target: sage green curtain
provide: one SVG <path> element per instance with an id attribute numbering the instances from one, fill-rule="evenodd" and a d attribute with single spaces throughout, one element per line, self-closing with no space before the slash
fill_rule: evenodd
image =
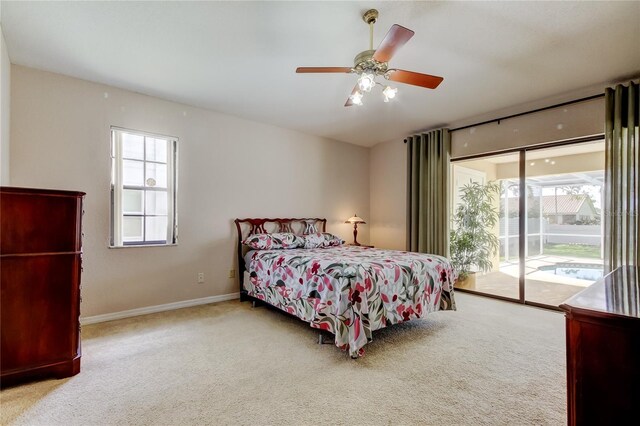
<path id="1" fill-rule="evenodd" d="M 638 83 L 631 82 L 628 87 L 621 85 L 606 89 L 605 96 L 606 111 L 605 134 L 606 151 L 604 212 L 605 268 L 608 272 L 624 265 L 640 265 L 639 256 L 640 227 L 639 222 L 639 176 L 640 160 L 639 137 L 639 100 Z"/>
<path id="2" fill-rule="evenodd" d="M 407 247 L 409 251 L 434 254 L 448 257 L 449 253 L 449 178 L 451 145 L 450 138 L 450 133 L 448 129 L 440 129 L 412 136 L 407 139 L 407 167 L 408 171 L 407 182 L 408 195 L 407 200 Z"/>

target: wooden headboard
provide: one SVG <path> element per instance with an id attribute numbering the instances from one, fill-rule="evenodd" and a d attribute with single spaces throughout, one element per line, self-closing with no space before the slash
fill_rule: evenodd
<path id="1" fill-rule="evenodd" d="M 243 287 L 243 281 L 245 268 L 244 255 L 246 251 L 242 241 L 251 235 L 263 233 L 291 232 L 300 235 L 304 235 L 316 232 L 326 232 L 326 224 L 327 220 L 322 218 L 246 218 L 244 219 L 235 219 L 235 223 L 238 235 L 237 249 L 238 261 L 238 272 L 241 300 L 246 292 Z"/>

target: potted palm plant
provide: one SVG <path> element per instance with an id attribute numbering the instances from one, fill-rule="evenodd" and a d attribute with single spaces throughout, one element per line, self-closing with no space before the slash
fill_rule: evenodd
<path id="1" fill-rule="evenodd" d="M 494 230 L 499 220 L 499 213 L 495 206 L 494 201 L 500 190 L 500 184 L 492 182 L 484 184 L 473 182 L 462 187 L 460 202 L 453 216 L 453 229 L 450 233 L 450 246 L 452 263 L 458 273 L 457 287 L 473 287 L 475 283 L 475 271 L 489 272 L 492 267 L 492 260 L 499 248 L 499 242 Z"/>

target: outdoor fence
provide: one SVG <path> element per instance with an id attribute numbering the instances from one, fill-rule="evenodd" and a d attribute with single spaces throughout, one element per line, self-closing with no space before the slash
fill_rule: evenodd
<path id="1" fill-rule="evenodd" d="M 602 242 L 601 239 L 601 225 L 545 225 L 543 232 L 543 240 L 545 243 L 562 244 L 580 244 L 594 246 L 600 246 Z"/>
<path id="2" fill-rule="evenodd" d="M 581 225 L 559 224 L 549 224 L 536 218 L 528 218 L 527 223 L 527 255 L 530 256 L 544 254 L 544 247 L 547 245 L 564 244 L 569 245 L 578 245 L 594 247 L 600 247 L 602 242 L 600 225 Z M 500 257 L 507 259 L 513 259 L 518 257 L 519 250 L 518 223 L 518 218 L 509 218 L 506 224 L 503 217 L 500 222 Z"/>

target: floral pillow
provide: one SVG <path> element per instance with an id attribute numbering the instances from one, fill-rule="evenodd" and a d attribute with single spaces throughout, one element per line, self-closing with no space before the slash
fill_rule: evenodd
<path id="1" fill-rule="evenodd" d="M 341 245 L 345 243 L 345 241 L 338 237 L 330 233 L 315 233 L 309 234 L 304 236 L 304 248 L 319 248 L 332 247 Z"/>
<path id="2" fill-rule="evenodd" d="M 253 234 L 246 238 L 242 243 L 254 249 L 260 250 L 261 249 L 290 249 L 304 247 L 305 241 L 303 237 L 290 233 L 273 233 L 269 234 L 265 233 L 266 234 Z"/>

